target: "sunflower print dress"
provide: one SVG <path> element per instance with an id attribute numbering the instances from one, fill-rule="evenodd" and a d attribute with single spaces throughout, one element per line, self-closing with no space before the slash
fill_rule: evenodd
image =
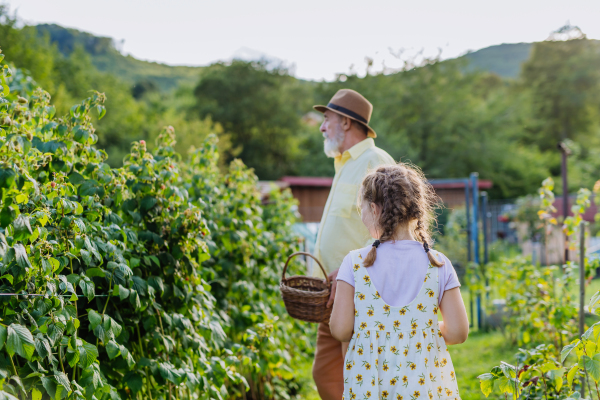
<path id="1" fill-rule="evenodd" d="M 344 392 L 342 400 L 395 400 L 460 399 L 453 365 L 438 323 L 438 268 L 430 264 L 423 284 L 416 298 L 405 307 L 394 307 L 385 303 L 372 283 L 367 268 L 363 267 L 362 258 L 359 251 L 352 251 L 351 256 L 354 267 L 355 287 L 355 312 L 354 333 L 350 342 L 344 365 Z"/>

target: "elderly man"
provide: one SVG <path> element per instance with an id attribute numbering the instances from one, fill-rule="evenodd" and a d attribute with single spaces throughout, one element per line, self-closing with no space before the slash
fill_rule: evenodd
<path id="1" fill-rule="evenodd" d="M 332 292 L 327 306 L 331 308 L 335 296 L 337 272 L 343 260 L 349 251 L 371 244 L 372 240 L 358 213 L 357 204 L 358 191 L 363 178 L 369 170 L 383 164 L 394 163 L 393 157 L 374 145 L 375 131 L 368 125 L 374 106 L 355 90 L 342 89 L 335 94 L 327 106 L 313 106 L 316 110 L 324 114 L 324 120 L 320 128 L 325 139 L 324 150 L 328 157 L 334 158 L 335 175 L 330 193 L 326 203 L 320 225 L 315 248 L 316 257 L 320 260 L 327 271 L 332 282 Z M 318 329 L 317 346 L 313 368 L 313 376 L 321 398 L 325 400 L 341 400 L 343 391 L 343 359 L 342 346 L 346 346 L 332 337 L 328 323 L 321 323 Z"/>

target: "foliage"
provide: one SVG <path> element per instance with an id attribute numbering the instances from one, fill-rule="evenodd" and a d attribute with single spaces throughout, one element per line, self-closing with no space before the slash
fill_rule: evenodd
<path id="1" fill-rule="evenodd" d="M 579 241 L 577 236 L 575 234 L 580 228 L 586 224 L 582 217 L 586 210 L 591 205 L 591 190 L 582 187 L 578 192 L 575 204 L 571 208 L 573 215 L 566 218 L 564 222 L 563 229 L 564 233 L 569 239 L 569 246 L 570 250 L 575 250 L 576 246 Z"/>
<path id="2" fill-rule="evenodd" d="M 2 307 L 0 327 L 0 383 L 3 397 L 98 398 L 229 398 L 245 392 L 245 374 L 261 383 L 267 398 L 282 397 L 281 390 L 265 390 L 264 386 L 288 384 L 283 373 L 295 355 L 290 352 L 307 338 L 288 328 L 295 322 L 278 322 L 276 316 L 284 314 L 280 299 L 275 297 L 275 274 L 280 265 L 280 252 L 292 251 L 295 242 L 290 232 L 294 209 L 288 194 L 273 193 L 272 203 L 262 209 L 255 187 L 256 177 L 237 161 L 225 176 L 215 168 L 214 139 L 206 144 L 214 151 L 197 153 L 190 162 L 183 162 L 173 148 L 175 144 L 173 127 L 165 129 L 157 138 L 156 148 L 150 153 L 144 140 L 134 143 L 121 168 L 113 169 L 106 164 L 107 154 L 93 145 L 99 140 L 92 123 L 92 112 L 103 118 L 105 95 L 97 92 L 71 108 L 68 115 L 57 119 L 48 93 L 39 88 L 27 93 L 28 83 L 11 78 L 9 68 L 4 65 L 0 103 L 0 227 L 0 287 Z M 226 234 L 240 240 L 228 242 L 226 257 L 216 246 L 224 246 Z M 238 275 L 229 274 L 227 260 L 237 260 Z M 228 295 L 237 295 L 239 300 L 232 302 L 216 289 L 220 284 Z M 20 95 L 8 94 L 8 86 L 21 88 Z M 244 297 L 244 285 L 259 289 Z M 262 281 L 263 270 L 274 271 Z M 219 214 L 211 205 L 231 213 Z M 254 248 L 255 238 L 263 242 Z"/>
<path id="3" fill-rule="evenodd" d="M 572 341 L 561 349 L 559 355 L 554 345 L 541 344 L 530 350 L 520 349 L 517 358 L 518 364 L 514 366 L 503 362 L 498 366 L 493 368 L 490 373 L 486 373 L 479 376 L 481 389 L 487 398 L 495 388 L 502 394 L 509 395 L 515 399 L 579 399 L 583 398 L 582 394 L 587 391 L 592 399 L 600 395 L 598 384 L 600 380 L 600 349 L 598 345 L 598 340 L 600 336 L 600 323 L 596 323 L 587 329 L 581 337 Z M 594 311 L 600 298 L 600 291 L 592 297 L 589 306 L 590 311 Z"/>
<path id="4" fill-rule="evenodd" d="M 531 127 L 528 139 L 544 149 L 553 149 L 560 140 L 569 139 L 582 143 L 592 140 L 596 133 L 592 127 L 596 126 L 598 116 L 594 109 L 600 100 L 598 96 L 600 81 L 600 75 L 596 66 L 600 63 L 600 55 L 597 42 L 587 39 L 584 34 L 571 40 L 548 40 L 534 44 L 530 59 L 523 65 L 521 80 L 531 93 L 532 112 L 538 123 Z"/>
<path id="5" fill-rule="evenodd" d="M 296 217 L 296 203 L 289 192 L 282 193 L 275 191 L 271 193 L 267 204 L 262 204 L 256 176 L 238 160 L 232 163 L 228 174 L 220 182 L 210 178 L 219 175 L 216 137 L 212 136 L 203 146 L 192 154 L 187 187 L 192 199 L 203 205 L 211 234 L 207 243 L 212 257 L 203 264 L 203 276 L 210 282 L 217 307 L 228 315 L 225 329 L 228 339 L 227 347 L 245 344 L 245 348 L 240 348 L 240 353 L 253 362 L 239 366 L 238 371 L 246 376 L 250 385 L 250 394 L 253 399 L 263 398 L 286 397 L 289 389 L 284 382 L 296 379 L 292 366 L 310 355 L 315 332 L 308 324 L 281 317 L 286 314 L 280 295 L 279 286 L 282 255 L 291 254 L 297 245 L 297 238 L 292 235 L 291 226 Z"/>
<path id="6" fill-rule="evenodd" d="M 146 82 L 150 82 L 163 92 L 174 90 L 183 85 L 191 86 L 196 83 L 203 67 L 171 66 L 155 62 L 142 61 L 121 53 L 117 48 L 117 44 L 112 38 L 95 36 L 89 33 L 67 28 L 54 24 L 38 24 L 34 28 L 38 36 L 43 38 L 47 37 L 50 42 L 54 44 L 63 55 L 68 57 L 78 48 L 83 47 L 90 58 L 92 63 L 97 70 L 119 78 L 130 86 Z"/>
<path id="7" fill-rule="evenodd" d="M 338 88 L 357 89 L 374 104 L 372 124 L 378 133 L 377 144 L 396 159 L 409 160 L 421 166 L 431 178 L 463 177 L 474 171 L 494 182 L 490 198 L 513 198 L 533 192 L 542 178 L 559 175 L 559 157 L 554 143 L 560 138 L 568 138 L 575 153 L 569 161 L 571 187 L 592 186 L 595 172 L 600 165 L 600 141 L 596 133 L 600 124 L 599 101 L 595 88 L 599 85 L 597 42 L 585 39 L 541 42 L 522 46 L 519 57 L 531 55 L 518 80 L 503 79 L 491 73 L 466 65 L 471 59 L 474 66 L 481 65 L 481 59 L 470 55 L 454 60 L 431 59 L 418 64 L 409 60 L 403 69 L 361 76 L 354 69 L 333 82 L 307 82 L 293 78 L 287 69 L 262 62 L 233 61 L 199 69 L 170 67 L 122 56 L 109 39 L 51 25 L 21 27 L 4 12 L 0 40 L 16 66 L 30 71 L 34 79 L 51 93 L 59 114 L 64 113 L 75 100 L 86 96 L 92 87 L 108 94 L 107 117 L 95 124 L 99 134 L 99 146 L 108 151 L 110 166 L 119 167 L 131 141 L 154 139 L 156 131 L 167 121 L 185 135 L 178 146 L 179 150 L 199 146 L 210 127 L 219 132 L 223 166 L 238 156 L 263 179 L 277 179 L 284 175 L 333 175 L 333 164 L 323 153 L 318 123 L 308 115 L 313 104 L 326 103 Z M 569 134 L 565 136 L 556 129 L 568 125 Z"/>
<path id="8" fill-rule="evenodd" d="M 232 135 L 232 141 L 241 148 L 240 157 L 263 179 L 275 179 L 287 174 L 294 174 L 297 169 L 296 163 L 299 159 L 298 148 L 300 141 L 298 135 L 301 126 L 300 117 L 311 107 L 303 90 L 283 67 L 272 68 L 265 62 L 249 62 L 234 60 L 230 65 L 220 64 L 213 65 L 204 73 L 194 91 L 197 101 L 196 108 L 201 118 L 211 116 L 213 120 L 223 125 L 224 129 Z"/>
<path id="9" fill-rule="evenodd" d="M 557 266 L 542 267 L 536 266 L 524 259 L 516 258 L 492 263 L 486 267 L 486 276 L 489 280 L 493 298 L 502 299 L 506 301 L 503 313 L 503 330 L 508 339 L 521 345 L 530 345 L 536 343 L 553 343 L 555 348 L 559 348 L 576 333 L 577 298 L 567 290 L 575 284 L 578 275 L 577 268 L 569 264 L 561 270 Z"/>

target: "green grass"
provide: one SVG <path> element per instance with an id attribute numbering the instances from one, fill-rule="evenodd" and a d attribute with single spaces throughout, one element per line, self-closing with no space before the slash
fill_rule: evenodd
<path id="1" fill-rule="evenodd" d="M 494 331 L 489 333 L 477 332 L 471 333 L 465 343 L 453 346 L 449 346 L 449 350 L 458 380 L 459 392 L 462 400 L 478 400 L 484 398 L 480 388 L 477 376 L 490 371 L 492 367 L 499 365 L 501 360 L 512 364 L 516 363 L 514 357 L 519 347 L 510 345 L 500 332 Z"/>

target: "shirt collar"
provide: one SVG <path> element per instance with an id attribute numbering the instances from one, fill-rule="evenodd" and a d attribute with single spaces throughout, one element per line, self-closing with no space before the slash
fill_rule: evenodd
<path id="1" fill-rule="evenodd" d="M 354 161 L 356 159 L 369 148 L 375 147 L 373 138 L 368 138 L 356 144 L 348 150 L 347 151 Z"/>
<path id="2" fill-rule="evenodd" d="M 361 155 L 369 148 L 375 147 L 373 138 L 368 138 L 363 140 L 344 152 L 343 154 L 338 156 L 334 158 L 334 165 L 336 173 L 340 170 L 343 165 L 351 158 L 355 160 Z"/>

